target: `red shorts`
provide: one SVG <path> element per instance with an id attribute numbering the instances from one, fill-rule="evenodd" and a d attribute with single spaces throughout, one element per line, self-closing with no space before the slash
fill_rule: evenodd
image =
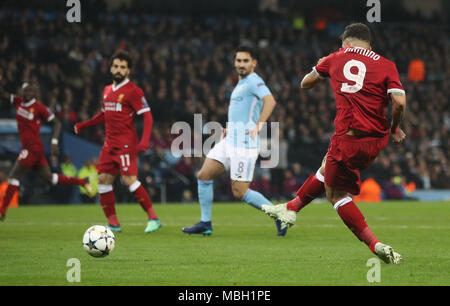
<path id="1" fill-rule="evenodd" d="M 46 166 L 49 164 L 48 163 L 45 157 L 44 148 L 36 150 L 28 149 L 23 149 L 20 153 L 17 159 L 17 163 L 18 163 L 23 166 L 29 168 Z"/>
<path id="2" fill-rule="evenodd" d="M 360 191 L 361 180 L 359 171 L 368 167 L 375 159 L 381 151 L 387 144 L 390 135 L 379 137 L 357 137 L 346 135 L 339 136 L 335 135 L 331 139 L 331 143 L 328 149 L 325 168 L 325 184 L 335 189 L 346 191 L 354 195 L 358 195 Z"/>
<path id="3" fill-rule="evenodd" d="M 138 172 L 137 161 L 137 152 L 133 150 L 128 149 L 112 148 L 107 148 L 103 147 L 100 153 L 98 164 L 98 173 L 104 173 L 112 175 L 116 177 L 120 171 L 121 175 L 133 176 L 137 176 Z"/>

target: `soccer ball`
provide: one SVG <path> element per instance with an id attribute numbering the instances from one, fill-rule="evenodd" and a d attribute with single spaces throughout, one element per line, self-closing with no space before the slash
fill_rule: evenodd
<path id="1" fill-rule="evenodd" d="M 86 230 L 85 234 L 84 234 L 82 243 L 84 248 L 88 254 L 94 257 L 104 257 L 108 255 L 114 249 L 115 243 L 115 236 L 111 230 L 104 226 L 98 225 L 94 225 Z"/>

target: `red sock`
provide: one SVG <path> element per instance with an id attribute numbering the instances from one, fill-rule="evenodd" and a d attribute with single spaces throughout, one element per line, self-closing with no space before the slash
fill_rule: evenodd
<path id="1" fill-rule="evenodd" d="M 357 236 L 359 240 L 363 241 L 370 249 L 374 253 L 374 248 L 376 243 L 379 242 L 367 224 L 364 217 L 361 212 L 351 199 L 349 197 L 341 200 L 335 203 L 335 208 L 343 221 L 350 230 Z"/>
<path id="2" fill-rule="evenodd" d="M 299 189 L 297 193 L 298 196 L 287 204 L 287 209 L 292 210 L 297 212 L 316 198 L 323 194 L 325 191 L 324 183 L 322 181 L 318 180 L 315 174 L 309 176 L 309 177 Z"/>
<path id="3" fill-rule="evenodd" d="M 148 215 L 148 219 L 158 219 L 158 218 L 152 206 L 151 200 L 147 192 L 144 187 L 141 184 L 134 192 L 135 199 L 139 202 L 144 211 L 146 211 Z"/>
<path id="4" fill-rule="evenodd" d="M 119 226 L 119 224 L 116 213 L 115 206 L 115 196 L 113 191 L 111 191 L 104 193 L 100 193 L 100 202 L 103 210 L 108 220 L 108 224 L 115 226 Z"/>
<path id="5" fill-rule="evenodd" d="M 14 195 L 18 190 L 18 186 L 8 184 L 3 200 L 1 204 L 0 213 L 1 216 L 5 216 L 7 210 L 12 198 Z"/>
<path id="6" fill-rule="evenodd" d="M 65 176 L 61 174 L 57 174 L 57 184 L 60 185 L 80 185 L 82 186 L 86 184 L 86 181 L 87 180 L 74 177 L 71 177 Z"/>

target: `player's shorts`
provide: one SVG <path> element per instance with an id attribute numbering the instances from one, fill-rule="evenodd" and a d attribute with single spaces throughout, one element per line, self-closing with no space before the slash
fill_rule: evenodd
<path id="1" fill-rule="evenodd" d="M 387 144 L 389 137 L 388 135 L 380 137 L 357 137 L 346 135 L 334 135 L 331 139 L 331 143 L 328 149 L 325 168 L 325 184 L 335 189 L 347 191 L 351 194 L 356 195 L 360 193 L 361 180 L 359 171 L 368 167 L 375 159 L 381 151 Z"/>
<path id="2" fill-rule="evenodd" d="M 209 153 L 207 154 L 207 158 L 213 159 L 218 161 L 224 165 L 225 169 L 230 170 L 230 178 L 235 181 L 251 182 L 253 178 L 253 175 L 256 162 L 258 158 L 259 152 L 258 148 L 251 148 L 235 147 L 227 143 L 226 139 L 223 139 L 213 147 Z"/>
<path id="3" fill-rule="evenodd" d="M 30 168 L 46 166 L 48 165 L 48 163 L 45 157 L 44 149 L 43 148 L 31 149 L 26 149 L 24 148 L 20 153 L 17 159 L 17 163 L 25 167 Z"/>
<path id="4" fill-rule="evenodd" d="M 100 153 L 97 170 L 98 170 L 98 173 L 104 173 L 116 176 L 120 173 L 121 175 L 132 176 L 137 176 L 138 172 L 137 162 L 138 160 L 138 155 L 136 151 L 128 149 L 112 148 L 107 148 L 103 147 Z"/>

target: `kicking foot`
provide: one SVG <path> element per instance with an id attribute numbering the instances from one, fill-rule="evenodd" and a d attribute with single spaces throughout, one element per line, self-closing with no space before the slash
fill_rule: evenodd
<path id="1" fill-rule="evenodd" d="M 186 227 L 182 228 L 182 231 L 187 234 L 203 234 L 204 236 L 208 235 L 208 236 L 212 234 L 212 226 L 211 221 L 205 222 L 201 221 L 190 227 Z"/>
<path id="2" fill-rule="evenodd" d="M 118 233 L 122 232 L 120 225 L 116 225 L 118 226 L 109 224 L 108 223 L 107 228 L 109 228 L 112 232 L 116 232 Z"/>
<path id="3" fill-rule="evenodd" d="M 154 232 L 160 228 L 162 227 L 162 225 L 159 220 L 160 219 L 151 219 L 147 221 L 149 222 L 148 223 L 146 229 L 145 228 L 145 233 L 149 233 Z"/>
<path id="4" fill-rule="evenodd" d="M 379 242 L 375 244 L 375 251 L 376 255 L 386 263 L 389 264 L 399 264 L 402 259 L 402 256 L 394 251 L 392 247 L 388 245 Z"/>
<path id="5" fill-rule="evenodd" d="M 287 204 L 281 204 L 277 205 L 262 205 L 261 209 L 268 215 L 272 218 L 281 221 L 281 229 L 285 229 L 284 228 L 293 226 L 296 220 L 296 212 L 287 209 Z"/>

